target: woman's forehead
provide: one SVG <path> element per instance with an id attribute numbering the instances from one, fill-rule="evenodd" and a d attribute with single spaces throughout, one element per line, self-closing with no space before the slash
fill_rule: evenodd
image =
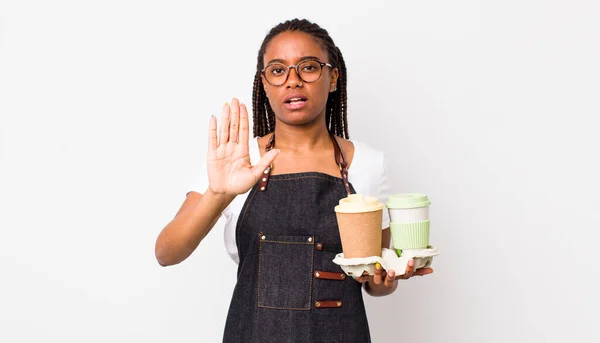
<path id="1" fill-rule="evenodd" d="M 322 62 L 329 62 L 326 53 L 321 46 L 316 38 L 306 33 L 298 31 L 286 31 L 279 34 L 272 39 L 267 46 L 263 60 L 265 65 L 274 60 L 279 60 L 287 64 L 294 64 L 301 60 L 303 57 L 312 56 L 319 58 Z"/>

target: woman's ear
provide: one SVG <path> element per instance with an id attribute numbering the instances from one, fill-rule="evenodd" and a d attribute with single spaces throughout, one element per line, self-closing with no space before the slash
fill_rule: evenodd
<path id="1" fill-rule="evenodd" d="M 337 90 L 337 83 L 339 76 L 339 72 L 337 68 L 333 68 L 331 71 L 330 76 L 330 83 L 329 92 L 333 92 Z"/>

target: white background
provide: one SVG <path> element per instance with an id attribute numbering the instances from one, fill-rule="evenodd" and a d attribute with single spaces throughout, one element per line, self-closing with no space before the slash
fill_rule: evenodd
<path id="1" fill-rule="evenodd" d="M 600 82 L 600 5 L 595 1 L 313 1 L 281 2 L 251 1 L 202 3 L 198 1 L 0 1 L 0 342 L 219 342 L 235 280 L 236 265 L 226 256 L 221 225 L 217 226 L 189 259 L 177 266 L 161 268 L 154 258 L 154 239 L 176 212 L 205 157 L 207 122 L 233 95 L 250 104 L 256 54 L 268 29 L 287 18 L 305 17 L 325 26 L 345 55 L 349 74 L 349 120 L 351 137 L 391 154 L 393 189 L 398 192 L 427 192 L 431 198 L 432 242 L 443 252 L 434 260 L 435 274 L 402 282 L 393 296 L 365 299 L 374 342 L 598 342 L 599 270 L 596 251 L 599 226 L 598 129 Z"/>

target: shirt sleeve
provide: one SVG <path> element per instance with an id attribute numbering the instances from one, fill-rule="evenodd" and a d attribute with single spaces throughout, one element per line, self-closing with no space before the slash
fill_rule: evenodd
<path id="1" fill-rule="evenodd" d="M 195 175 L 192 179 L 188 188 L 186 195 L 186 197 L 189 192 L 193 191 L 197 192 L 201 194 L 204 194 L 208 188 L 209 183 L 208 178 L 207 171 L 207 167 L 206 163 L 203 163 L 199 171 Z"/>
<path id="2" fill-rule="evenodd" d="M 389 228 L 389 214 L 386 206 L 385 205 L 392 194 L 388 171 L 388 165 L 386 155 L 384 152 L 382 155 L 382 159 L 380 176 L 378 198 L 379 201 L 384 204 L 382 220 L 382 229 Z"/>

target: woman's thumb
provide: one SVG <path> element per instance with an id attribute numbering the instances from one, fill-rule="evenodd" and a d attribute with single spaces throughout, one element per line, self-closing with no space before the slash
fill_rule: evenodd
<path id="1" fill-rule="evenodd" d="M 278 155 L 280 151 L 277 149 L 272 149 L 264 155 L 253 169 L 254 174 L 256 179 L 259 179 L 267 168 L 269 167 Z"/>

